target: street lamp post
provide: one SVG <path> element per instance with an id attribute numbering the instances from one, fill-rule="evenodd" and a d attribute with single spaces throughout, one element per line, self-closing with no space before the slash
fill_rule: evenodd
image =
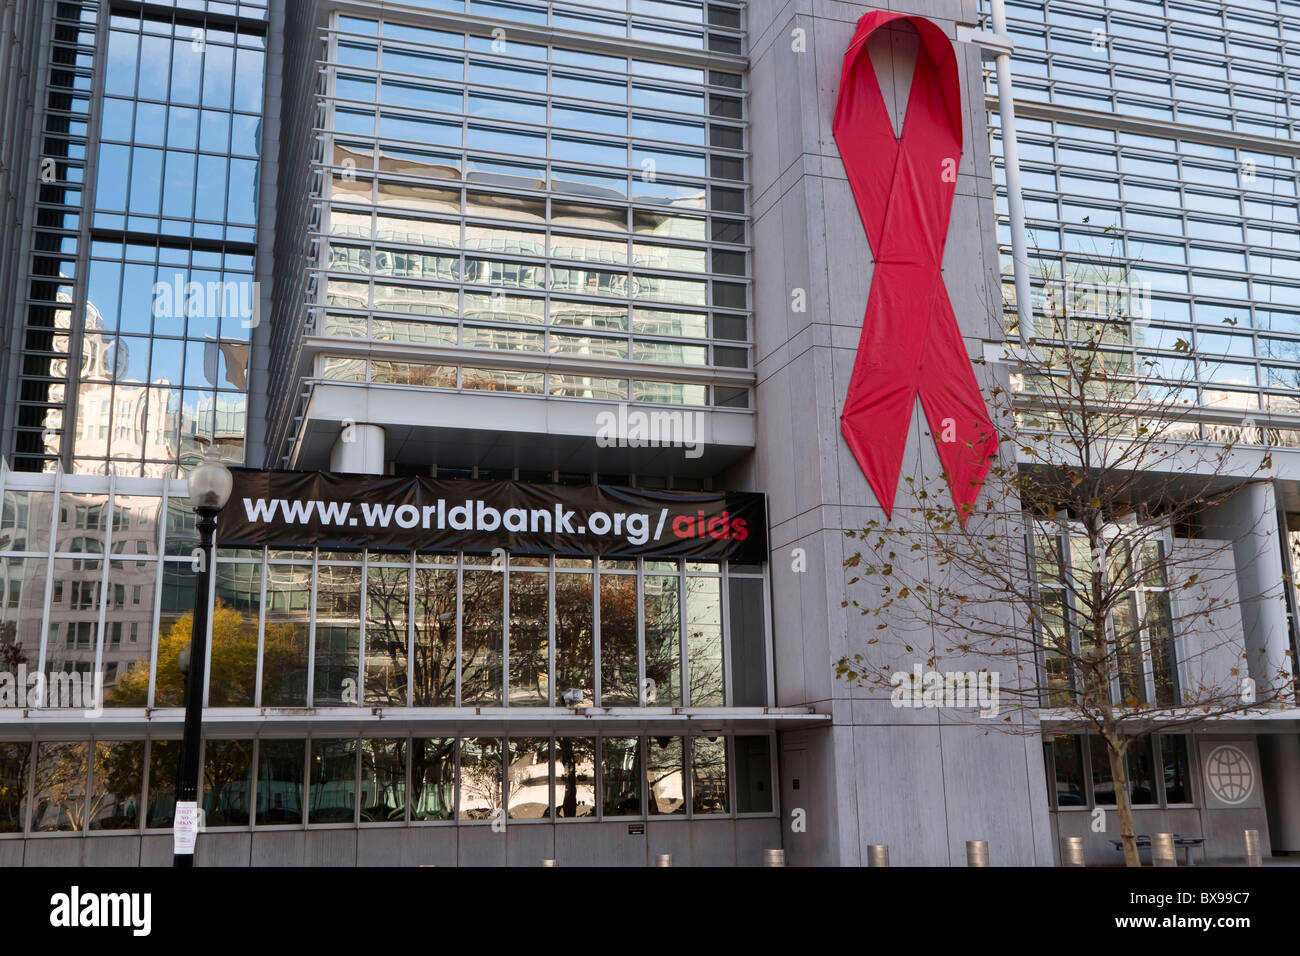
<path id="1" fill-rule="evenodd" d="M 232 489 L 233 477 L 212 446 L 204 459 L 188 476 L 189 499 L 198 517 L 200 548 L 195 557 L 195 594 L 185 691 L 185 715 L 178 774 L 173 867 L 193 867 L 195 835 L 197 828 L 197 803 L 203 696 L 207 650 L 209 576 L 213 559 L 213 541 L 217 515 L 228 500 Z"/>

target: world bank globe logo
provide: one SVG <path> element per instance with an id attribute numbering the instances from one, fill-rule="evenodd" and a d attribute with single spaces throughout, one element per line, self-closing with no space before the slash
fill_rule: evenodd
<path id="1" fill-rule="evenodd" d="M 1253 792 L 1255 781 L 1253 766 L 1247 754 L 1237 747 L 1224 744 L 1213 749 L 1205 759 L 1205 780 L 1212 794 L 1223 803 L 1236 806 L 1248 799 Z"/>

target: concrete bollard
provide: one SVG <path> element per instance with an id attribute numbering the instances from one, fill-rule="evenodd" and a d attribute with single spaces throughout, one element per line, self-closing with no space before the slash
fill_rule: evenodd
<path id="1" fill-rule="evenodd" d="M 1069 867 L 1085 867 L 1084 840 L 1082 836 L 1063 837 L 1062 865 Z"/>
<path id="2" fill-rule="evenodd" d="M 667 853 L 657 854 L 655 861 L 655 867 L 673 867 L 672 855 Z"/>
<path id="3" fill-rule="evenodd" d="M 1157 833 L 1152 835 L 1151 842 L 1152 865 L 1156 867 L 1177 867 L 1176 859 L 1173 833 Z"/>
<path id="4" fill-rule="evenodd" d="M 1249 867 L 1262 867 L 1262 855 L 1259 831 L 1254 829 L 1245 829 L 1244 833 L 1245 853 L 1245 865 Z"/>
<path id="5" fill-rule="evenodd" d="M 967 867 L 989 867 L 989 851 L 987 841 L 967 841 L 966 845 L 967 853 Z"/>
<path id="6" fill-rule="evenodd" d="M 890 865 L 889 860 L 889 853 L 888 846 L 883 844 L 874 844 L 868 846 L 868 867 L 887 867 Z"/>
<path id="7" fill-rule="evenodd" d="M 556 860 L 552 858 L 543 858 L 540 862 L 541 867 L 556 867 Z"/>
<path id="8" fill-rule="evenodd" d="M 764 867 L 785 867 L 785 857 L 783 849 L 766 849 L 764 853 Z"/>

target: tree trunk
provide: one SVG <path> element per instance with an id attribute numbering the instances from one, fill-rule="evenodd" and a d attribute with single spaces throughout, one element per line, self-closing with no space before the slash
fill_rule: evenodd
<path id="1" fill-rule="evenodd" d="M 1126 867 L 1141 867 L 1141 863 L 1134 830 L 1131 800 L 1128 788 L 1127 768 L 1124 752 L 1120 749 L 1113 738 L 1108 735 L 1103 738 L 1106 742 L 1109 761 L 1116 800 L 1116 809 L 1119 820 L 1121 838 Z"/>

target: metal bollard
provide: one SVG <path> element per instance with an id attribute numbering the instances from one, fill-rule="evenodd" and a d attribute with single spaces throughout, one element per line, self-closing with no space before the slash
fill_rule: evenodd
<path id="1" fill-rule="evenodd" d="M 874 844 L 868 846 L 868 867 L 887 867 L 890 865 L 889 860 L 889 853 L 888 846 L 883 844 Z"/>
<path id="2" fill-rule="evenodd" d="M 1156 867 L 1176 867 L 1177 863 L 1175 854 L 1174 837 L 1172 833 L 1157 833 L 1152 835 L 1151 842 L 1152 865 Z"/>
<path id="3" fill-rule="evenodd" d="M 552 858 L 543 858 L 540 862 L 541 867 L 556 867 L 556 860 Z"/>
<path id="4" fill-rule="evenodd" d="M 989 867 L 989 851 L 987 841 L 966 841 L 967 855 L 967 867 Z"/>
<path id="5" fill-rule="evenodd" d="M 673 867 L 672 855 L 667 853 L 657 854 L 655 861 L 655 867 Z"/>
<path id="6" fill-rule="evenodd" d="M 1069 867 L 1085 867 L 1084 838 L 1077 836 L 1063 837 L 1062 865 Z"/>
<path id="7" fill-rule="evenodd" d="M 1244 833 L 1245 851 L 1245 864 L 1249 867 L 1262 867 L 1262 855 L 1259 831 L 1254 829 L 1245 829 Z"/>
<path id="8" fill-rule="evenodd" d="M 764 855 L 764 866 L 769 867 L 785 867 L 785 857 L 783 849 L 766 849 Z"/>

